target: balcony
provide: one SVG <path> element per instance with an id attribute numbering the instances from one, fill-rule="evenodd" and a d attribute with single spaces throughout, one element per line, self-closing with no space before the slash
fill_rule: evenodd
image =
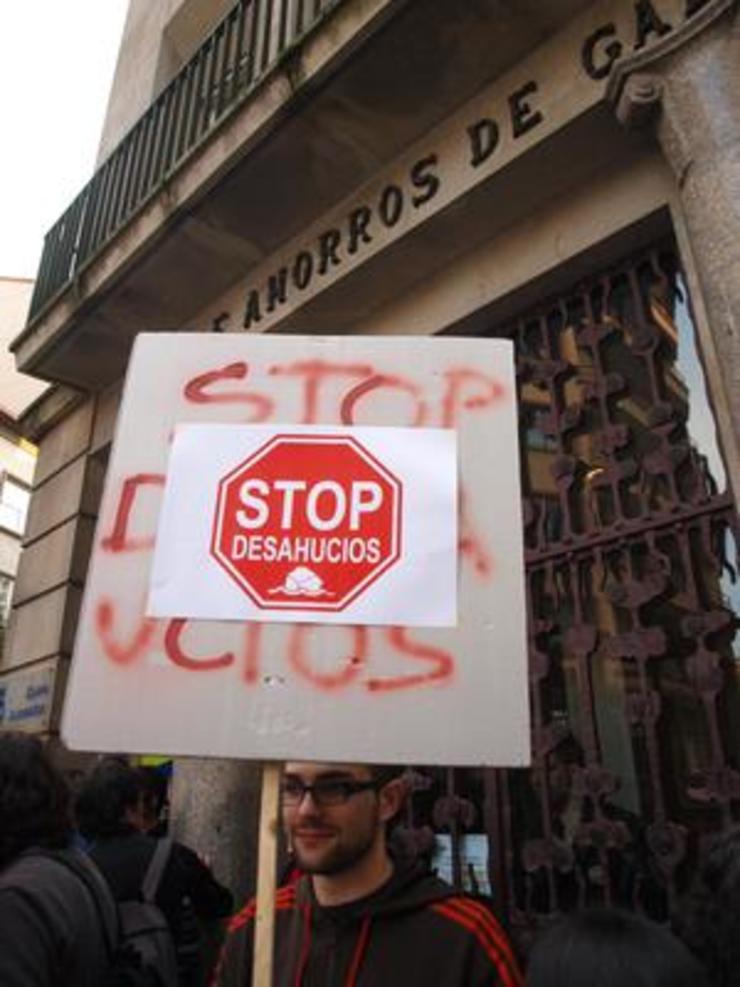
<path id="1" fill-rule="evenodd" d="M 99 390 L 122 376 L 134 336 L 142 329 L 190 327 L 204 305 L 246 279 L 252 267 L 350 193 L 453 110 L 588 5 L 589 0 L 528 0 L 518 5 L 502 5 L 496 0 L 462 0 L 453 4 L 413 0 L 239 0 L 137 122 L 47 234 L 27 326 L 12 346 L 21 370 L 84 390 Z M 235 327 L 242 313 L 233 312 Z"/>
<path id="2" fill-rule="evenodd" d="M 30 324 L 56 298 L 169 179 L 259 85 L 262 79 L 343 0 L 240 0 L 153 103 L 45 236 L 44 247 L 29 313 Z"/>

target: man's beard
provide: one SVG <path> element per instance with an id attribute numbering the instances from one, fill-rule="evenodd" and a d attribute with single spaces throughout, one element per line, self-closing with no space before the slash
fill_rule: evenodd
<path id="1" fill-rule="evenodd" d="M 332 832 L 336 835 L 327 841 L 328 845 L 324 848 L 319 847 L 316 853 L 300 851 L 300 835 L 294 835 L 292 841 L 296 864 L 304 873 L 330 876 L 349 870 L 369 853 L 377 838 L 378 824 L 377 818 L 373 816 L 362 828 L 339 836 L 333 827 L 317 822 L 313 825 L 304 822 L 298 829 L 308 834 L 314 829 L 317 833 Z"/>

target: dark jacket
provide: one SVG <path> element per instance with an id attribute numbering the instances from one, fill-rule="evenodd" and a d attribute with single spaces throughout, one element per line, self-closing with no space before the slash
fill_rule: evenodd
<path id="1" fill-rule="evenodd" d="M 204 945 L 201 926 L 231 915 L 234 900 L 229 890 L 219 884 L 194 852 L 182 844 L 173 841 L 170 856 L 165 867 L 155 899 L 171 929 L 177 952 L 181 985 L 199 984 L 203 981 Z M 132 829 L 113 836 L 97 839 L 90 847 L 88 852 L 108 882 L 114 897 L 118 902 L 137 899 L 157 841 Z"/>
<path id="2" fill-rule="evenodd" d="M 79 850 L 54 850 L 54 857 L 29 850 L 5 867 L 0 874 L 0 984 L 4 987 L 99 987 L 105 980 L 112 942 L 106 939 L 106 925 L 109 934 L 117 927 L 114 906 L 110 901 L 110 914 L 101 917 L 92 894 L 75 871 L 80 868 L 89 870 L 93 867 Z M 65 864 L 64 857 L 75 859 Z M 101 880 L 98 874 L 91 878 Z"/>
<path id="3" fill-rule="evenodd" d="M 522 987 L 523 982 L 507 939 L 487 906 L 479 899 L 459 894 L 423 869 L 398 870 L 386 885 L 367 898 L 343 906 L 323 908 L 315 900 L 310 879 L 304 876 L 297 885 L 282 887 L 277 893 L 273 984 L 277 987 L 423 987 L 439 984 L 448 987 Z M 252 949 L 255 903 L 251 902 L 231 921 L 215 982 L 220 987 L 248 987 L 251 983 Z"/>

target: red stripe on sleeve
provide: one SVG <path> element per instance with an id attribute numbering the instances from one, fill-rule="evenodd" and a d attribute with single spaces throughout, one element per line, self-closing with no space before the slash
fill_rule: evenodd
<path id="1" fill-rule="evenodd" d="M 227 933 L 232 933 L 237 931 L 256 917 L 256 899 L 251 899 L 243 908 L 232 917 L 227 927 Z M 295 906 L 296 895 L 295 894 L 295 888 L 291 886 L 287 886 L 277 890 L 275 900 L 275 906 L 276 910 L 284 910 Z"/>
<path id="2" fill-rule="evenodd" d="M 449 899 L 448 903 L 458 907 L 472 918 L 477 920 L 493 941 L 493 945 L 505 955 L 511 967 L 518 972 L 518 965 L 509 941 L 495 917 L 483 903 L 474 899 L 461 896 Z"/>
<path id="3" fill-rule="evenodd" d="M 474 935 L 479 944 L 495 967 L 504 987 L 524 987 L 524 983 L 509 945 L 494 918 L 485 908 L 469 899 L 451 898 L 431 905 L 434 911 L 464 927 Z"/>
<path id="4" fill-rule="evenodd" d="M 256 907 L 254 902 L 250 901 L 238 912 L 231 918 L 227 928 L 227 935 L 235 932 L 254 918 Z"/>

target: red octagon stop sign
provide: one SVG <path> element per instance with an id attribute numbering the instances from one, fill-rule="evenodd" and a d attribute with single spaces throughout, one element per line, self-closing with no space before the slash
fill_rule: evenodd
<path id="1" fill-rule="evenodd" d="M 210 553 L 259 608 L 304 611 L 340 611 L 350 604 L 400 558 L 401 545 L 401 514 L 402 486 L 399 480 L 355 439 L 347 436 L 278 434 L 219 482 Z"/>

